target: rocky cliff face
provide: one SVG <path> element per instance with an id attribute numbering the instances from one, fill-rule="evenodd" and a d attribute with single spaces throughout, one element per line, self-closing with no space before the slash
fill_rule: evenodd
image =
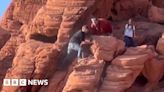
<path id="1" fill-rule="evenodd" d="M 0 32 L 1 38 L 0 51 L 0 89 L 3 92 L 71 92 L 138 92 L 142 91 L 147 92 L 163 92 L 163 82 L 162 78 L 164 73 L 163 71 L 164 67 L 164 59 L 163 57 L 164 53 L 163 49 L 164 43 L 162 34 L 164 31 L 164 10 L 164 0 L 13 0 L 5 13 L 0 22 Z M 68 70 L 63 71 L 59 71 L 58 67 L 60 63 L 65 56 L 66 52 L 66 46 L 72 34 L 78 30 L 82 25 L 90 22 L 90 17 L 93 16 L 107 18 L 112 18 L 113 30 L 114 28 L 113 37 L 99 36 L 94 36 L 94 42 L 92 46 L 86 46 L 86 49 L 89 53 L 89 57 L 82 59 L 78 64 L 76 58 Z M 125 48 L 123 40 L 122 42 L 124 26 L 128 18 L 133 18 L 137 30 L 135 39 L 137 47 L 129 48 Z M 19 86 L 3 86 L 3 79 L 15 79 L 13 78 L 26 79 L 49 79 L 49 86 L 29 86 L 25 87 Z M 147 78 L 147 82 L 143 83 L 140 83 L 141 77 Z M 143 46 L 139 46 L 139 45 L 147 44 Z"/>

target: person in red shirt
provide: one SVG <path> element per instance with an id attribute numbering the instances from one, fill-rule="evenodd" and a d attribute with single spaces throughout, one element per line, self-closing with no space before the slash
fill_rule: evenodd
<path id="1" fill-rule="evenodd" d="M 112 24 L 110 23 L 111 22 L 106 19 L 100 18 L 96 19 L 98 18 L 91 18 L 91 24 L 89 26 L 90 31 L 95 35 L 110 35 L 112 32 Z"/>

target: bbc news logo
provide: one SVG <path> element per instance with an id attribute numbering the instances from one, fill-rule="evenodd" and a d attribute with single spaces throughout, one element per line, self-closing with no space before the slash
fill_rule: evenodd
<path id="1" fill-rule="evenodd" d="M 3 86 L 29 86 L 42 85 L 48 85 L 48 79 L 38 80 L 40 79 L 31 79 L 33 80 L 25 79 L 4 79 L 3 82 Z"/>

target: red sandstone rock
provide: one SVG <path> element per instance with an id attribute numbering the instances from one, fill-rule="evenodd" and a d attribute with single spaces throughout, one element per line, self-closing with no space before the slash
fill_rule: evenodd
<path id="1" fill-rule="evenodd" d="M 29 32 L 30 35 L 35 34 L 42 34 L 48 36 L 58 36 L 58 39 L 56 39 L 60 42 L 64 42 L 69 40 L 67 39 L 71 36 L 67 35 L 70 34 L 74 25 L 77 24 L 77 21 L 81 20 L 82 23 L 85 21 L 87 21 L 86 18 L 88 17 L 80 16 L 84 14 L 90 15 L 91 12 L 88 12 L 88 9 L 94 4 L 95 0 L 85 1 L 87 0 L 78 1 L 74 1 L 72 2 L 63 0 L 59 1 L 48 0 L 45 6 L 40 9 L 36 15 L 33 21 L 29 26 L 30 29 Z M 79 24 L 78 26 L 81 25 L 83 24 Z M 82 18 L 83 20 L 79 19 Z"/>
<path id="2" fill-rule="evenodd" d="M 88 92 L 92 92 L 96 91 L 99 83 L 102 72 L 103 71 L 104 63 L 103 61 L 100 61 L 93 58 L 87 58 L 89 59 L 80 60 L 80 63 L 76 66 L 75 67 L 75 68 L 71 74 L 69 76 L 66 84 L 62 92 L 73 92 L 81 90 L 80 91 Z"/>
<path id="3" fill-rule="evenodd" d="M 164 55 L 164 38 L 160 38 L 157 44 L 157 47 L 156 48 L 159 53 L 159 54 Z"/>
<path id="4" fill-rule="evenodd" d="M 0 45 L 0 50 L 2 48 L 9 39 L 11 35 L 10 34 L 10 33 L 5 30 L 1 28 L 0 29 L 0 42 L 1 40 Z"/>
<path id="5" fill-rule="evenodd" d="M 136 15 L 141 15 L 146 16 L 147 14 L 147 13 L 149 2 L 148 0 L 136 0 L 138 1 L 134 0 L 114 0 L 113 6 L 111 10 L 112 11 L 112 15 L 113 19 L 119 20 L 126 19 L 127 19 Z"/>
<path id="6" fill-rule="evenodd" d="M 2 49 L 1 47 L 0 53 L 0 57 L 1 55 L 0 60 L 0 80 L 3 80 L 4 76 L 5 77 L 7 70 L 11 67 L 13 59 L 15 55 L 17 47 L 22 43 L 24 42 L 24 40 L 21 35 L 13 34 L 12 34 L 10 38 L 3 47 Z M 2 85 L 2 81 L 0 81 L 0 86 Z M 1 90 L 1 87 L 0 88 Z"/>
<path id="7" fill-rule="evenodd" d="M 93 53 L 95 58 L 101 60 L 111 61 L 113 58 L 115 56 L 121 52 L 125 49 L 125 43 L 123 41 L 119 40 L 114 37 L 110 36 L 94 36 L 93 39 L 93 44 L 91 48 L 92 48 L 92 53 Z"/>
<path id="8" fill-rule="evenodd" d="M 148 57 L 148 55 L 122 55 L 124 56 L 120 56 L 115 59 L 112 63 L 112 64 L 117 65 L 122 67 L 126 66 L 125 67 L 127 66 L 140 65 L 142 66 L 147 59 Z"/>
<path id="9" fill-rule="evenodd" d="M 149 46 L 147 45 L 144 45 L 140 46 L 128 48 L 124 54 L 127 55 L 140 55 L 147 54 L 149 57 L 151 59 L 158 55 L 155 51 L 155 50 L 154 46 L 150 45 Z"/>
<path id="10" fill-rule="evenodd" d="M 148 15 L 150 20 L 154 22 L 160 23 L 164 23 L 164 9 L 162 8 L 157 7 L 152 5 L 150 9 L 149 10 Z"/>
<path id="11" fill-rule="evenodd" d="M 73 0 L 69 1 L 65 0 L 24 0 L 26 1 L 18 0 L 13 0 L 7 11 L 1 21 L 0 26 L 5 29 L 9 31 L 13 31 L 12 35 L 9 41 L 3 47 L 0 52 L 0 85 L 2 84 L 2 80 L 8 70 L 6 77 L 7 78 L 47 78 L 51 79 L 50 84 L 48 87 L 45 86 L 41 88 L 40 92 L 61 92 L 65 84 L 68 75 L 70 74 L 65 71 L 61 72 L 52 73 L 57 70 L 52 70 L 46 67 L 51 67 L 55 68 L 56 64 L 52 64 L 51 62 L 56 63 L 58 60 L 58 56 L 64 51 L 65 43 L 67 43 L 72 34 L 88 21 L 91 15 L 98 17 L 106 18 L 110 16 L 115 20 L 120 20 L 127 19 L 136 15 L 140 15 L 144 16 L 148 15 L 147 9 L 148 11 L 149 0 Z M 139 65 L 134 65 L 139 62 L 130 62 L 122 61 L 124 68 L 117 66 L 112 65 L 108 68 L 107 72 L 107 76 L 100 91 L 103 92 L 117 92 L 124 89 L 129 88 L 140 71 L 143 67 L 140 61 Z M 158 33 L 163 32 L 164 27 L 158 24 L 143 22 L 135 22 L 136 26 L 137 39 L 136 39 L 139 44 L 147 43 L 155 45 L 159 35 Z M 102 57 L 111 58 L 116 55 L 120 54 L 124 49 L 124 43 L 118 39 L 117 45 L 111 45 L 114 47 L 103 47 L 107 45 L 104 43 L 100 46 L 106 49 L 99 50 L 98 54 Z M 53 50 L 51 44 L 35 41 L 29 41 L 23 44 L 19 47 L 17 52 L 17 48 L 24 40 L 23 34 L 28 41 L 31 36 L 38 35 L 44 35 L 46 39 L 46 37 L 52 37 L 57 38 L 57 42 L 55 42 Z M 139 55 L 146 54 L 150 57 L 154 57 L 156 53 L 149 51 L 147 48 L 141 49 L 128 48 L 125 57 L 130 56 L 132 53 L 135 57 Z M 154 12 L 160 17 L 158 18 L 154 13 L 152 18 L 157 22 L 163 20 L 161 16 L 164 14 L 160 13 L 163 9 L 163 1 L 159 0 L 153 0 L 153 4 L 156 6 L 158 11 Z M 37 92 L 41 87 L 33 86 L 31 90 L 26 87 L 21 89 L 21 87 L 3 87 L 3 90 L 10 92 L 25 91 L 29 90 L 32 92 Z M 118 23 L 114 27 L 118 28 L 120 27 L 119 31 L 115 30 L 114 33 L 118 38 L 122 38 L 122 33 L 125 23 L 122 24 Z M 150 67 L 144 69 L 147 70 L 147 78 L 155 80 L 159 78 L 152 76 L 154 73 L 154 68 L 152 70 L 153 72 L 149 72 L 151 71 Z M 6 39 L 0 42 L 4 45 Z M 136 73 L 133 70 L 133 68 L 138 69 Z M 113 48 L 107 53 L 108 48 Z M 14 36 L 15 32 L 20 32 Z M 153 64 L 149 62 L 147 66 Z M 133 66 L 124 66 L 129 64 Z M 153 67 L 155 67 L 157 63 L 155 63 Z M 12 61 L 14 61 L 12 66 L 11 67 Z M 161 72 L 156 75 L 161 75 Z M 135 76 L 131 77 L 133 73 Z M 77 83 L 72 82 L 73 85 Z M 60 52 L 58 48 L 62 50 Z M 85 74 L 82 71 L 81 74 Z M 117 82 L 113 81 L 117 79 Z M 96 87 L 99 89 L 99 86 Z M 120 65 L 120 63 L 116 62 Z M 64 87 L 68 87 L 67 85 Z M 108 56 L 111 55 L 112 57 Z M 69 67 L 72 68 L 72 66 Z"/>
<path id="12" fill-rule="evenodd" d="M 163 77 L 164 73 L 163 74 L 164 66 L 164 60 L 159 59 L 155 58 L 151 60 L 146 62 L 144 66 L 143 73 L 146 78 L 147 78 L 148 82 L 145 86 L 144 92 L 149 92 L 153 90 L 157 85 L 162 77 Z"/>
<path id="13" fill-rule="evenodd" d="M 123 55 L 118 57 L 112 61 L 112 65 L 107 68 L 107 74 L 104 80 L 101 89 L 100 87 L 100 92 L 122 92 L 124 91 L 132 85 L 136 78 L 140 73 L 144 67 L 144 63 L 148 60 L 148 55 L 132 55 L 128 56 L 130 55 L 125 56 L 127 55 Z"/>
<path id="14" fill-rule="evenodd" d="M 164 30 L 164 26 L 163 26 L 159 24 L 142 21 L 145 19 L 141 18 L 137 19 L 134 18 L 133 23 L 134 23 L 136 27 L 136 31 L 135 44 L 138 46 L 145 44 L 152 45 L 156 45 L 159 38 L 164 31 L 163 28 Z M 123 36 L 125 25 L 127 22 L 123 21 L 124 22 L 114 22 L 114 27 L 113 25 L 114 29 L 113 27 L 114 31 L 113 32 L 114 36 L 116 36 L 118 38 L 123 39 Z"/>
<path id="15" fill-rule="evenodd" d="M 137 77 L 142 71 L 142 70 L 144 67 L 144 63 L 149 60 L 150 56 L 149 54 L 154 52 L 150 50 L 148 54 L 148 48 L 146 48 L 144 48 L 148 46 L 140 46 L 142 47 L 138 47 L 128 48 L 124 55 L 119 56 L 115 58 L 112 62 L 111 67 L 110 65 L 107 69 L 107 74 L 104 80 L 101 89 L 100 87 L 100 92 L 122 92 L 126 90 L 127 88 L 131 87 L 133 83 Z M 150 46 L 149 48 L 150 49 Z"/>
<path id="16" fill-rule="evenodd" d="M 8 30 L 9 31 L 18 31 L 19 29 L 22 25 L 22 24 L 26 24 L 30 23 L 33 19 L 36 13 L 40 8 L 42 6 L 46 3 L 47 0 L 28 0 L 24 1 L 18 0 L 13 0 L 10 5 L 3 17 L 1 22 L 0 23 L 0 24 L 3 28 Z"/>
<path id="17" fill-rule="evenodd" d="M 101 87 L 99 92 L 121 92 L 123 91 L 130 86 L 130 80 L 132 80 L 133 76 L 133 74 L 131 70 L 127 70 L 116 66 L 111 66 L 109 67 L 108 67 L 107 71 L 107 75 L 104 80 L 102 86 L 103 87 Z"/>
<path id="18" fill-rule="evenodd" d="M 164 1 L 162 0 L 152 0 L 152 4 L 158 7 L 163 8 L 164 8 Z"/>
<path id="19" fill-rule="evenodd" d="M 5 78 L 9 78 L 11 79 L 16 78 L 21 79 L 25 78 L 26 79 L 48 79 L 51 75 L 52 77 L 53 72 L 55 69 L 56 64 L 55 57 L 57 60 L 58 54 L 57 46 L 56 49 L 52 49 L 52 45 L 50 44 L 45 44 L 41 42 L 33 41 L 28 41 L 28 42 L 21 44 L 18 49 L 15 57 L 13 61 L 12 67 L 9 69 L 5 77 Z M 2 91 L 13 92 L 17 92 L 19 90 L 26 90 L 24 89 L 20 89 L 22 88 L 18 86 L 14 87 L 11 86 L 7 87 L 3 87 Z M 37 92 L 39 89 L 39 87 L 32 86 L 31 92 Z M 48 71 L 50 72 L 47 72 Z"/>
<path id="20" fill-rule="evenodd" d="M 39 92 L 62 92 L 63 89 L 67 81 L 67 79 L 69 75 L 73 70 L 74 65 L 78 62 L 77 61 L 76 58 L 70 66 L 69 69 L 64 71 L 60 71 L 60 70 L 55 72 L 51 78 L 49 80 L 49 85 L 44 87 L 44 85 Z"/>

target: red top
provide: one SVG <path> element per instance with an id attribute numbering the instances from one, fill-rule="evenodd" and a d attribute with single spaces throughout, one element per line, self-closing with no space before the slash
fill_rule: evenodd
<path id="1" fill-rule="evenodd" d="M 108 20 L 101 18 L 98 19 L 98 24 L 96 26 L 92 24 L 91 23 L 89 27 L 93 34 L 99 35 L 103 34 L 112 33 L 112 25 L 111 24 Z"/>

